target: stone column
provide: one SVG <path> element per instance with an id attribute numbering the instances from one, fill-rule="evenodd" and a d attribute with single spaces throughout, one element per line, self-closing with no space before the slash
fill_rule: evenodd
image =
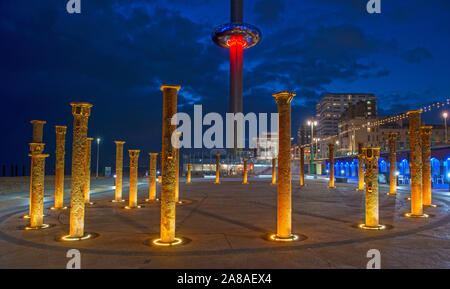
<path id="1" fill-rule="evenodd" d="M 380 153 L 380 148 L 363 148 L 364 159 L 365 163 L 365 209 L 366 209 L 365 216 L 365 224 L 361 224 L 359 227 L 363 229 L 380 230 L 385 228 L 385 226 L 379 224 L 379 201 L 378 178 L 378 160 Z"/>
<path id="2" fill-rule="evenodd" d="M 84 176 L 85 178 L 85 182 L 83 187 L 83 191 L 85 202 L 85 204 L 94 204 L 90 202 L 90 187 L 91 167 L 91 146 L 93 139 L 94 138 L 87 138 L 86 141 L 85 162 L 85 172 Z"/>
<path id="3" fill-rule="evenodd" d="M 56 148 L 55 155 L 56 153 L 55 172 L 55 201 L 53 209 L 65 209 L 68 207 L 64 207 L 64 188 L 65 166 L 65 139 L 67 128 L 66 126 L 55 126 L 56 132 Z"/>
<path id="4" fill-rule="evenodd" d="M 334 168 L 334 151 L 335 145 L 330 143 L 329 145 L 328 143 L 329 151 L 329 164 L 330 162 L 329 169 L 329 188 L 333 188 L 335 187 Z"/>
<path id="5" fill-rule="evenodd" d="M 305 150 L 304 146 L 301 146 L 300 149 L 300 186 L 303 187 L 305 185 L 304 178 L 305 173 L 304 168 L 304 166 Z"/>
<path id="6" fill-rule="evenodd" d="M 358 143 L 358 191 L 364 191 L 364 155 L 362 150 L 363 146 L 363 143 Z"/>
<path id="7" fill-rule="evenodd" d="M 150 159 L 149 179 L 149 198 L 145 201 L 149 202 L 156 201 L 156 173 L 157 159 L 158 153 L 149 153 Z"/>
<path id="8" fill-rule="evenodd" d="M 43 223 L 44 197 L 44 189 L 45 167 L 45 159 L 50 155 L 46 154 L 42 154 L 45 144 L 43 143 L 30 143 L 30 149 L 31 153 L 29 155 L 31 158 L 31 171 L 30 186 L 31 190 L 30 207 L 30 225 L 24 228 L 28 230 L 35 229 L 41 229 L 49 227 L 49 226 Z M 36 140 L 40 140 L 37 137 Z"/>
<path id="9" fill-rule="evenodd" d="M 289 92 L 280 92 L 273 95 L 277 103 L 279 118 L 279 135 L 278 158 L 278 173 L 277 196 L 277 234 L 273 237 L 277 240 L 296 240 L 298 237 L 292 234 L 292 211 L 291 188 L 291 107 L 291 101 L 296 94 Z"/>
<path id="10" fill-rule="evenodd" d="M 431 172 L 431 140 L 432 126 L 422 126 L 421 129 L 422 153 L 422 179 L 423 183 L 422 187 L 423 197 L 423 206 L 432 206 L 432 195 Z"/>
<path id="11" fill-rule="evenodd" d="M 162 244 L 169 245 L 176 244 L 175 232 L 176 202 L 175 200 L 177 167 L 176 160 L 176 150 L 171 141 L 172 135 L 176 130 L 176 126 L 171 124 L 172 118 L 176 117 L 177 109 L 177 94 L 181 87 L 173 85 L 164 85 L 160 88 L 163 92 L 163 105 L 162 150 L 162 175 L 161 198 L 161 229 L 159 242 Z"/>
<path id="12" fill-rule="evenodd" d="M 158 183 L 162 184 L 162 172 L 163 168 L 162 163 L 162 152 L 159 152 L 158 155 L 159 160 L 160 174 L 158 177 Z"/>
<path id="13" fill-rule="evenodd" d="M 243 184 L 248 184 L 248 178 L 247 163 L 248 159 L 246 158 L 244 158 L 243 161 L 244 161 L 243 170 Z"/>
<path id="14" fill-rule="evenodd" d="M 116 170 L 115 191 L 115 200 L 112 201 L 115 202 L 122 202 L 124 201 L 122 196 L 123 194 L 123 154 L 124 144 L 127 142 L 121 141 L 115 141 L 116 147 Z"/>
<path id="15" fill-rule="evenodd" d="M 140 150 L 129 150 L 130 166 L 129 187 L 129 205 L 125 208 L 130 209 L 140 208 L 141 207 L 137 205 L 138 183 L 138 160 L 140 152 Z"/>
<path id="16" fill-rule="evenodd" d="M 179 147 L 180 145 L 179 139 L 181 136 L 181 132 L 177 132 L 177 137 L 176 142 L 175 153 L 176 171 L 176 178 L 175 197 L 175 202 L 178 203 L 180 202 L 179 197 L 179 174 L 180 168 L 179 170 L 180 157 L 179 159 L 180 151 Z"/>
<path id="17" fill-rule="evenodd" d="M 32 143 L 43 143 L 43 127 L 46 122 L 44 121 L 37 120 L 33 120 L 29 122 L 33 125 L 33 130 L 32 135 L 33 135 L 32 139 L 33 139 Z M 30 197 L 29 214 L 24 216 L 25 219 L 30 218 L 31 214 L 31 207 L 32 189 L 30 184 Z M 11 175 L 14 176 L 13 171 L 14 173 L 13 167 L 12 165 L 11 168 Z M 32 166 L 31 169 L 30 175 L 32 175 Z"/>
<path id="18" fill-rule="evenodd" d="M 76 102 L 71 103 L 73 117 L 74 115 L 73 132 L 72 159 L 71 197 L 70 222 L 70 235 L 63 237 L 63 240 L 80 240 L 89 236 L 84 233 L 85 206 L 83 190 L 85 169 L 85 160 L 86 142 L 88 126 L 88 119 L 91 113 L 92 104 L 87 103 L 80 103 Z"/>
<path id="19" fill-rule="evenodd" d="M 276 171 L 276 160 L 278 159 L 274 158 L 272 160 L 272 183 L 270 184 L 275 185 L 277 184 Z"/>
<path id="20" fill-rule="evenodd" d="M 220 184 L 220 155 L 218 152 L 216 155 L 216 177 L 215 184 Z"/>
<path id="21" fill-rule="evenodd" d="M 416 110 L 414 111 L 410 111 L 406 114 L 409 116 L 410 125 L 409 123 L 410 149 L 410 156 L 411 162 L 410 166 L 411 182 L 411 213 L 406 214 L 409 217 L 423 217 L 427 216 L 423 214 L 423 207 L 422 184 L 422 152 L 420 135 L 421 117 L 421 110 Z"/>
<path id="22" fill-rule="evenodd" d="M 185 183 L 190 184 L 191 184 L 191 178 L 192 164 L 188 164 L 187 167 L 187 182 Z"/>
<path id="23" fill-rule="evenodd" d="M 397 133 L 389 133 L 388 136 L 389 155 L 390 171 L 390 193 L 387 195 L 396 195 L 397 191 L 397 180 L 396 169 L 397 171 L 396 164 L 396 145 Z"/>

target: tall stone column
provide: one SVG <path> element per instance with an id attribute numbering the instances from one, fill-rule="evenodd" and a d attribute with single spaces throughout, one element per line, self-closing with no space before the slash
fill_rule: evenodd
<path id="1" fill-rule="evenodd" d="M 124 144 L 127 142 L 121 141 L 115 141 L 116 147 L 116 169 L 115 190 L 115 200 L 111 201 L 113 202 L 124 202 L 123 197 L 123 154 Z"/>
<path id="2" fill-rule="evenodd" d="M 220 155 L 218 152 L 216 155 L 216 177 L 215 184 L 220 184 Z"/>
<path id="3" fill-rule="evenodd" d="M 188 164 L 187 167 L 187 182 L 185 183 L 190 184 L 191 184 L 191 178 L 192 164 Z"/>
<path id="4" fill-rule="evenodd" d="M 385 228 L 385 226 L 379 224 L 379 200 L 378 177 L 378 160 L 380 153 L 380 148 L 363 148 L 364 159 L 365 163 L 365 185 L 366 183 L 365 192 L 365 223 L 358 226 L 363 229 L 376 230 L 380 230 Z"/>
<path id="5" fill-rule="evenodd" d="M 30 225 L 24 228 L 27 230 L 32 230 L 48 228 L 49 226 L 43 223 L 44 197 L 44 189 L 45 167 L 45 159 L 50 155 L 46 154 L 42 154 L 45 144 L 41 142 L 39 143 L 30 143 L 30 149 L 31 153 L 29 155 L 31 158 L 31 171 L 30 186 L 31 190 L 30 205 Z M 39 140 L 37 137 L 36 140 Z M 40 139 L 42 142 L 42 138 Z"/>
<path id="6" fill-rule="evenodd" d="M 301 146 L 300 149 L 300 185 L 302 188 L 305 184 L 304 179 L 305 172 L 304 168 L 305 150 L 304 146 Z"/>
<path id="7" fill-rule="evenodd" d="M 333 188 L 335 187 L 334 168 L 334 151 L 335 145 L 330 143 L 329 145 L 328 143 L 329 151 L 329 164 L 330 162 L 329 169 L 329 188 Z"/>
<path id="8" fill-rule="evenodd" d="M 66 126 L 55 126 L 56 134 L 56 148 L 55 153 L 56 157 L 55 166 L 55 192 L 54 207 L 52 207 L 52 210 L 57 210 L 68 209 L 64 205 L 64 189 L 65 167 L 65 140 L 67 128 Z"/>
<path id="9" fill-rule="evenodd" d="M 90 200 L 90 189 L 91 169 L 91 149 L 93 138 L 87 138 L 86 141 L 85 162 L 85 172 L 84 176 L 85 178 L 85 182 L 83 188 L 83 192 L 85 200 L 85 204 L 93 204 Z"/>
<path id="10" fill-rule="evenodd" d="M 145 201 L 149 202 L 156 201 L 156 175 L 157 159 L 158 153 L 149 153 L 150 159 L 149 179 L 149 198 Z"/>
<path id="11" fill-rule="evenodd" d="M 175 234 L 176 200 L 175 202 L 177 168 L 176 159 L 176 149 L 172 143 L 171 140 L 173 134 L 176 130 L 176 126 L 171 124 L 172 118 L 176 117 L 177 109 L 177 94 L 181 87 L 173 85 L 164 85 L 160 88 L 163 92 L 163 105 L 162 150 L 162 175 L 161 198 L 161 226 L 160 239 L 155 241 L 155 244 L 168 245 L 174 245 L 178 243 Z"/>
<path id="12" fill-rule="evenodd" d="M 125 207 L 128 209 L 134 209 L 139 208 L 141 207 L 137 205 L 138 183 L 138 160 L 140 152 L 140 150 L 129 150 L 130 166 L 129 187 L 129 205 Z"/>
<path id="13" fill-rule="evenodd" d="M 92 104 L 87 103 L 75 102 L 71 103 L 74 120 L 73 127 L 72 162 L 71 195 L 70 224 L 70 235 L 62 237 L 63 240 L 70 241 L 79 241 L 91 237 L 91 235 L 84 232 L 85 206 L 83 188 L 85 181 L 85 155 L 87 142 L 86 142 L 88 126 L 88 119 L 91 113 Z"/>
<path id="14" fill-rule="evenodd" d="M 276 169 L 276 163 L 277 159 L 275 158 L 273 158 L 272 161 L 272 183 L 270 184 L 275 185 L 277 184 Z"/>
<path id="15" fill-rule="evenodd" d="M 280 92 L 273 95 L 278 106 L 279 122 L 279 135 L 278 158 L 278 173 L 277 196 L 277 234 L 271 237 L 273 240 L 286 241 L 298 240 L 298 236 L 292 234 L 292 210 L 291 187 L 291 101 L 296 94 L 289 92 Z"/>
<path id="16" fill-rule="evenodd" d="M 247 163 L 248 159 L 246 158 L 244 158 L 243 161 L 244 161 L 243 170 L 243 184 L 248 184 L 248 176 Z"/>
<path id="17" fill-rule="evenodd" d="M 363 143 L 358 143 L 358 191 L 364 191 L 364 155 L 362 150 L 363 146 Z"/>
<path id="18" fill-rule="evenodd" d="M 422 153 L 422 179 L 423 183 L 422 187 L 423 197 L 423 206 L 432 206 L 432 195 L 431 172 L 431 142 L 432 126 L 422 126 L 421 129 Z"/>
<path id="19" fill-rule="evenodd" d="M 426 217 L 427 215 L 423 214 L 423 206 L 422 183 L 422 151 L 420 134 L 421 118 L 421 110 L 417 110 L 413 111 L 409 111 L 407 114 L 409 117 L 409 125 L 410 147 L 410 156 L 411 162 L 410 166 L 411 182 L 411 213 L 406 214 L 407 217 Z"/>
<path id="20" fill-rule="evenodd" d="M 180 143 L 179 140 L 181 136 L 181 132 L 177 132 L 177 137 L 176 142 L 175 153 L 176 171 L 176 180 L 175 195 L 175 199 L 176 203 L 181 203 L 179 197 L 179 171 L 180 171 L 179 167 L 180 159 L 179 154 L 180 156 L 180 151 L 179 147 Z"/>
<path id="21" fill-rule="evenodd" d="M 390 191 L 388 195 L 396 195 L 397 191 L 397 179 L 396 172 L 397 168 L 396 165 L 396 145 L 397 133 L 389 133 L 388 136 L 389 155 L 390 171 Z"/>

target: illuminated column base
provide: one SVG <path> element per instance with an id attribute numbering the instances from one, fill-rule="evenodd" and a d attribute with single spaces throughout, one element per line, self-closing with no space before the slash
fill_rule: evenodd
<path id="1" fill-rule="evenodd" d="M 275 185 L 277 184 L 276 169 L 276 160 L 274 157 L 272 160 L 272 180 L 271 185 Z"/>
<path id="2" fill-rule="evenodd" d="M 51 227 L 51 225 L 47 224 L 42 224 L 42 225 L 34 227 L 29 226 L 25 226 L 24 229 L 25 230 L 29 231 L 30 230 L 39 230 L 46 229 Z"/>
<path id="3" fill-rule="evenodd" d="M 385 225 L 369 226 L 368 226 L 364 224 L 361 224 L 357 226 L 361 229 L 368 230 L 382 230 L 386 229 L 386 226 Z"/>
<path id="4" fill-rule="evenodd" d="M 295 234 L 291 234 L 291 236 L 287 238 L 278 237 L 276 234 L 272 234 L 274 235 L 270 235 L 269 238 L 271 241 L 282 242 L 289 242 L 298 241 L 300 239 L 298 235 Z"/>
<path id="5" fill-rule="evenodd" d="M 414 215 L 411 213 L 405 213 L 405 215 L 403 216 L 410 218 L 428 218 L 429 216 L 430 215 L 424 214 L 418 215 Z"/>
<path id="6" fill-rule="evenodd" d="M 248 159 L 244 159 L 244 164 L 243 171 L 244 175 L 243 176 L 243 180 L 242 184 L 248 184 L 248 179 L 247 164 Z"/>
<path id="7" fill-rule="evenodd" d="M 58 241 L 69 242 L 76 242 L 83 241 L 95 238 L 99 235 L 98 234 L 92 233 L 85 233 L 83 236 L 79 237 L 72 237 L 69 235 L 63 236 L 58 239 Z"/>
<path id="8" fill-rule="evenodd" d="M 192 182 L 191 183 L 191 178 L 192 164 L 188 164 L 187 167 L 187 180 L 186 184 L 191 184 Z"/>
<path id="9" fill-rule="evenodd" d="M 181 245 L 184 243 L 183 239 L 175 237 L 174 241 L 168 243 L 162 242 L 160 238 L 153 240 L 152 243 L 153 245 L 163 247 L 169 247 Z"/>

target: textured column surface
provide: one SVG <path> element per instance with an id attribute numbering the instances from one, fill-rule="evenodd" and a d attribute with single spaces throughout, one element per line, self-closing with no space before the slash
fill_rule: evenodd
<path id="1" fill-rule="evenodd" d="M 277 184 L 276 169 L 276 162 L 277 160 L 278 159 L 274 158 L 272 160 L 272 185 L 276 185 Z"/>
<path id="2" fill-rule="evenodd" d="M 422 153 L 422 178 L 423 184 L 422 188 L 423 196 L 423 206 L 432 206 L 432 195 L 431 172 L 431 140 L 432 126 L 422 126 L 421 129 Z"/>
<path id="3" fill-rule="evenodd" d="M 191 178 L 192 164 L 188 164 L 187 167 L 187 184 L 191 184 Z"/>
<path id="4" fill-rule="evenodd" d="M 277 238 L 286 239 L 292 238 L 292 214 L 291 185 L 291 105 L 291 101 L 296 94 L 289 92 L 281 92 L 273 95 L 277 103 L 279 118 L 279 132 L 278 161 L 278 173 L 277 196 Z"/>
<path id="5" fill-rule="evenodd" d="M 300 149 L 300 186 L 304 186 L 305 185 L 304 178 L 305 172 L 304 168 L 305 150 L 304 146 L 301 146 Z"/>
<path id="6" fill-rule="evenodd" d="M 91 167 L 91 146 L 93 139 L 94 138 L 87 138 L 86 141 L 85 162 L 85 175 L 84 173 L 85 182 L 83 187 L 83 191 L 85 202 L 85 204 L 90 204 L 90 187 Z"/>
<path id="7" fill-rule="evenodd" d="M 180 144 L 179 140 L 181 136 L 181 132 L 177 132 L 177 137 L 178 137 L 176 141 L 177 141 L 175 150 L 175 154 L 176 172 L 176 178 L 175 197 L 175 201 L 177 204 L 180 200 L 179 195 L 179 170 L 180 172 L 179 166 L 180 160 L 179 156 L 180 152 L 179 146 Z"/>
<path id="8" fill-rule="evenodd" d="M 65 140 L 67 128 L 66 126 L 56 126 L 56 148 L 55 153 L 56 157 L 55 166 L 55 200 L 54 209 L 60 209 L 64 208 L 64 188 L 65 166 Z"/>
<path id="9" fill-rule="evenodd" d="M 216 177 L 215 184 L 220 184 L 220 155 L 218 152 L 216 155 Z"/>
<path id="10" fill-rule="evenodd" d="M 158 153 L 149 153 L 150 159 L 149 179 L 149 197 L 147 201 L 156 201 L 156 175 L 157 159 Z"/>
<path id="11" fill-rule="evenodd" d="M 37 229 L 43 227 L 44 193 L 45 164 L 45 158 L 50 156 L 46 154 L 42 154 L 45 145 L 42 143 L 30 143 L 30 149 L 31 153 L 29 155 L 31 158 L 31 168 L 30 186 L 31 190 L 30 207 L 30 228 Z"/>
<path id="12" fill-rule="evenodd" d="M 378 160 L 380 153 L 380 148 L 363 148 L 364 157 L 365 165 L 365 181 L 366 185 L 365 192 L 365 206 L 366 210 L 365 217 L 365 227 L 372 228 L 377 228 L 379 225 L 379 206 L 378 173 Z"/>
<path id="13" fill-rule="evenodd" d="M 423 214 L 422 182 L 422 152 L 420 135 L 421 117 L 421 110 L 414 111 L 409 111 L 408 114 L 410 123 L 409 125 L 410 147 L 410 151 L 411 165 L 410 169 L 411 179 L 411 216 L 422 216 Z"/>
<path id="14" fill-rule="evenodd" d="M 123 200 L 123 151 L 125 142 L 123 141 L 115 141 L 116 147 L 116 170 L 115 191 L 115 202 L 122 202 Z"/>
<path id="15" fill-rule="evenodd" d="M 74 238 L 80 238 L 84 236 L 85 203 L 84 202 L 83 187 L 85 179 L 84 177 L 85 171 L 85 160 L 86 142 L 88 126 L 88 121 L 91 111 L 92 105 L 88 103 L 71 103 L 73 117 L 74 115 L 73 132 L 72 157 L 71 199 L 70 220 L 70 233 L 69 237 Z"/>
<path id="16" fill-rule="evenodd" d="M 334 151 L 335 145 L 333 144 L 328 144 L 329 150 L 329 186 L 330 188 L 334 188 L 335 187 L 334 168 Z"/>
<path id="17" fill-rule="evenodd" d="M 390 173 L 390 191 L 389 195 L 396 195 L 397 191 L 397 182 L 396 169 L 397 171 L 396 162 L 396 145 L 397 133 L 389 133 L 388 136 L 389 155 Z"/>
<path id="18" fill-rule="evenodd" d="M 248 184 L 248 172 L 247 163 L 248 159 L 246 158 L 244 158 L 243 161 L 244 161 L 243 170 L 243 184 Z"/>
<path id="19" fill-rule="evenodd" d="M 358 191 L 364 191 L 364 155 L 362 150 L 363 146 L 363 143 L 358 143 Z"/>
<path id="20" fill-rule="evenodd" d="M 177 94 L 181 86 L 168 85 L 164 85 L 160 88 L 163 92 L 163 105 L 162 150 L 162 175 L 161 198 L 161 232 L 160 241 L 163 243 L 171 243 L 175 242 L 175 227 L 176 205 L 175 197 L 177 168 L 176 159 L 176 151 L 171 141 L 172 135 L 176 130 L 176 126 L 171 124 L 172 117 L 176 117 L 177 109 Z"/>
<path id="21" fill-rule="evenodd" d="M 42 143 L 43 141 L 43 127 L 46 123 L 46 121 L 34 120 L 33 120 L 30 122 L 33 126 L 33 139 L 32 143 Z"/>
<path id="22" fill-rule="evenodd" d="M 129 150 L 130 167 L 129 186 L 129 203 L 128 208 L 138 208 L 137 202 L 138 184 L 138 160 L 140 152 L 140 150 Z"/>

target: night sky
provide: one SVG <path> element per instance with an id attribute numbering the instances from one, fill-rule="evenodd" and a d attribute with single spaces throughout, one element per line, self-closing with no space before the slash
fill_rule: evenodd
<path id="1" fill-rule="evenodd" d="M 215 27 L 229 22 L 229 0 L 166 0 L 152 1 L 82 0 L 82 14 L 68 14 L 65 8 L 67 0 L 1 0 L 0 5 L 0 94 L 2 98 L 0 125 L 2 136 L 0 147 L 0 164 L 27 164 L 32 127 L 29 121 L 33 119 L 47 120 L 44 132 L 45 151 L 51 154 L 46 166 L 54 166 L 55 125 L 68 125 L 66 160 L 70 159 L 72 126 L 70 101 L 88 101 L 94 105 L 89 123 L 89 137 L 102 137 L 101 166 L 114 165 L 115 140 L 127 140 L 126 149 L 141 149 L 140 164 L 148 163 L 148 153 L 161 151 L 162 92 L 158 89 L 163 82 L 182 85 L 179 98 L 179 111 L 190 112 L 193 104 L 203 104 L 203 111 L 225 113 L 228 107 L 228 51 L 218 47 L 211 41 L 211 34 Z M 365 8 L 367 0 L 245 0 L 245 21 L 262 29 L 263 39 L 260 44 L 244 53 L 244 111 L 249 112 L 276 112 L 276 104 L 271 94 L 284 89 L 298 92 L 293 104 L 293 133 L 306 118 L 313 116 L 315 104 L 324 92 L 372 92 L 379 98 L 379 114 L 386 115 L 403 112 L 434 101 L 442 101 L 450 96 L 450 1 L 438 0 L 382 1 L 382 15 L 368 14 Z M 438 113 L 424 114 L 426 122 L 439 123 Z"/>

